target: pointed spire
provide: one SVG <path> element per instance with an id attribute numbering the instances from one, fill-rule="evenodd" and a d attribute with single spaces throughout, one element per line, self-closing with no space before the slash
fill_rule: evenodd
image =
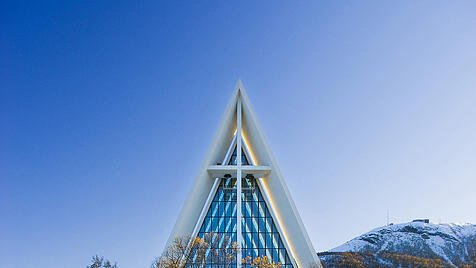
<path id="1" fill-rule="evenodd" d="M 237 84 L 237 86 L 241 89 L 243 89 L 243 84 L 241 79 L 239 78 L 236 84 Z"/>
<path id="2" fill-rule="evenodd" d="M 244 91 L 244 87 L 242 82 L 240 78 L 239 78 L 236 83 L 235 86 L 235 90 L 240 91 L 240 92 Z"/>

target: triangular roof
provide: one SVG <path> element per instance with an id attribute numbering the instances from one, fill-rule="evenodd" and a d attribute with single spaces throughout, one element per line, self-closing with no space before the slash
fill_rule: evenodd
<path id="1" fill-rule="evenodd" d="M 242 136 L 247 146 L 247 150 L 255 165 L 269 167 L 271 171 L 264 178 L 260 179 L 260 188 L 265 192 L 273 218 L 278 224 L 278 230 L 285 243 L 287 249 L 297 267 L 307 267 L 312 264 L 321 265 L 310 240 L 281 173 L 267 142 L 241 81 L 238 80 L 232 95 L 226 107 L 213 139 L 190 192 L 180 213 L 177 221 L 169 238 L 168 245 L 174 237 L 193 234 L 213 188 L 214 182 L 208 168 L 222 162 L 233 140 L 236 129 L 237 115 L 237 104 L 241 103 L 242 115 Z"/>

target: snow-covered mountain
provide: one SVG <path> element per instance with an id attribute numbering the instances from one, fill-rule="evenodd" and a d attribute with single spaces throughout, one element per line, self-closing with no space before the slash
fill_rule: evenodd
<path id="1" fill-rule="evenodd" d="M 333 264 L 328 266 L 333 266 L 341 261 L 344 256 L 360 256 L 361 260 L 364 264 L 368 264 L 368 258 L 371 258 L 380 265 L 388 264 L 391 267 L 393 259 L 403 258 L 413 256 L 422 260 L 434 260 L 441 261 L 445 266 L 450 265 L 460 266 L 464 264 L 472 265 L 476 263 L 476 225 L 470 224 L 438 224 L 419 222 L 410 222 L 376 228 L 337 247 L 328 252 L 318 253 L 324 264 L 329 263 Z M 351 252 L 360 253 L 360 255 L 352 255 L 338 254 L 343 252 Z"/>

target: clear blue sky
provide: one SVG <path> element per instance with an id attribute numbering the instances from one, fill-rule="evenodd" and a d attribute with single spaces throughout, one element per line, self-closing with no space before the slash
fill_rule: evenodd
<path id="1" fill-rule="evenodd" d="M 437 222 L 476 222 L 476 1 L 330 1 L 288 2 L 172 1 L 168 3 L 157 1 L 16 1 L 2 4 L 0 17 L 0 267 L 84 267 L 96 253 L 118 261 L 121 267 L 148 267 L 154 257 L 160 254 L 187 194 L 237 79 L 242 80 L 316 250 L 328 250 L 372 228 L 385 224 L 387 208 L 394 223 L 425 217 Z"/>

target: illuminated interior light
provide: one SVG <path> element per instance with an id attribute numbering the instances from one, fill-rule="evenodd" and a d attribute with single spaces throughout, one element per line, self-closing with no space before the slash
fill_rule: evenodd
<path id="1" fill-rule="evenodd" d="M 296 256 L 292 245 L 291 244 L 289 238 L 288 240 L 288 235 L 286 230 L 283 226 L 282 223 L 281 218 L 278 212 L 275 208 L 276 208 L 276 206 L 272 198 L 269 194 L 266 194 L 267 196 L 273 211 L 281 228 L 281 230 L 283 233 L 284 238 L 289 246 L 289 248 L 294 259 L 295 259 L 295 255 Z M 266 193 L 269 193 L 269 191 L 266 184 L 264 183 L 262 183 L 263 189 Z M 264 180 L 266 179 L 264 178 L 258 178 Z"/>
<path id="2" fill-rule="evenodd" d="M 255 165 L 259 165 L 259 163 L 258 163 L 254 154 L 251 147 L 250 147 L 248 142 L 246 136 L 242 130 L 242 135 L 241 135 L 243 139 L 245 145 L 248 150 L 248 152 L 253 164 Z"/>

